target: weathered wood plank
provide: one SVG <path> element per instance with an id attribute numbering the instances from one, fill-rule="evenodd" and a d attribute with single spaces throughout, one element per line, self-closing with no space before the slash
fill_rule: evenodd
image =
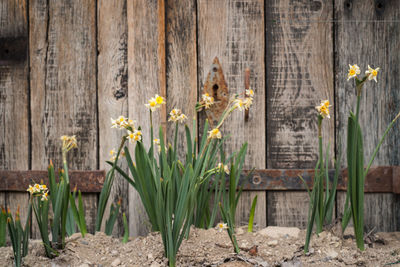
<path id="1" fill-rule="evenodd" d="M 341 136 L 342 142 L 338 146 L 345 150 L 347 139 L 346 133 L 348 112 L 355 109 L 356 101 L 356 96 L 354 88 L 354 80 L 347 81 L 348 64 L 358 64 L 361 69 L 361 76 L 363 76 L 368 64 L 372 66 L 381 68 L 377 78 L 378 82 L 367 82 L 364 87 L 361 100 L 359 120 L 363 133 L 364 154 L 367 162 L 387 126 L 400 110 L 400 95 L 399 91 L 400 79 L 397 74 L 400 70 L 400 55 L 398 51 L 398 45 L 400 41 L 400 28 L 398 22 L 400 15 L 400 1 L 381 1 L 379 5 L 374 0 L 348 2 L 343 0 L 338 0 L 335 4 L 335 16 L 340 23 L 335 23 L 335 43 L 337 54 L 335 67 L 337 74 L 336 85 L 337 110 L 338 120 L 337 135 Z M 375 160 L 373 165 L 400 165 L 400 131 L 392 130 L 386 138 Z M 344 157 L 344 162 L 348 161 Z"/>
<path id="2" fill-rule="evenodd" d="M 95 1 L 48 1 L 38 0 L 30 2 L 29 9 L 30 40 L 31 94 L 32 120 L 32 169 L 45 169 L 50 159 L 52 159 L 56 168 L 61 167 L 61 143 L 59 139 L 61 135 L 76 135 L 78 142 L 78 148 L 70 152 L 68 157 L 70 168 L 84 170 L 97 168 L 97 146 L 96 79 L 96 35 L 95 20 L 96 16 Z"/>
<path id="3" fill-rule="evenodd" d="M 0 169 L 29 169 L 29 136 L 28 125 L 29 121 L 28 110 L 28 75 L 27 38 L 28 34 L 27 27 L 27 4 L 25 0 L 13 1 L 15 0 L 2 1 L 0 8 L 0 37 L 3 43 L 8 42 L 11 47 L 17 45 L 15 42 L 22 41 L 19 45 L 23 52 L 22 57 L 10 48 L 5 47 L 0 54 L 0 119 L 2 126 L 0 132 Z"/>
<path id="4" fill-rule="evenodd" d="M 187 123 L 191 129 L 193 116 L 196 116 L 194 109 L 197 99 L 197 70 L 196 29 L 196 5 L 195 0 L 185 1 L 180 1 L 168 0 L 166 4 L 166 12 L 167 16 L 166 21 L 166 67 L 168 97 L 166 106 L 168 114 L 174 108 L 181 109 L 188 119 Z M 179 157 L 184 159 L 186 148 L 186 141 L 184 127 L 180 126 L 178 133 L 178 140 L 182 140 L 178 144 L 177 148 L 179 152 Z M 170 122 L 167 126 L 167 135 L 169 142 L 173 143 L 173 138 L 175 131 L 175 124 Z"/>
<path id="5" fill-rule="evenodd" d="M 3 47 L 0 53 L 0 119 L 1 123 L 0 138 L 0 170 L 6 170 L 16 169 L 25 170 L 29 169 L 29 128 L 28 79 L 29 75 L 27 50 L 28 52 L 27 1 L 23 0 L 8 0 L 1 3 L 0 8 L 0 37 Z M 10 209 L 14 217 L 18 206 L 20 207 L 21 221 L 25 222 L 27 214 L 28 200 L 28 193 L 0 192 L 0 205 Z M 19 49 L 14 49 L 16 45 Z"/>
<path id="6" fill-rule="evenodd" d="M 267 79 L 268 92 L 267 97 L 267 125 L 268 133 L 267 148 L 268 168 L 313 168 L 317 160 L 318 147 L 317 130 L 317 114 L 315 107 L 323 99 L 329 99 L 332 104 L 334 99 L 333 80 L 333 52 L 331 23 L 326 22 L 332 20 L 332 2 L 323 2 L 309 1 L 292 3 L 287 1 L 268 1 L 266 12 Z M 323 120 L 323 129 L 325 144 L 334 142 L 334 113 L 331 109 L 332 120 Z M 330 151 L 333 152 L 333 144 Z"/>
<path id="7" fill-rule="evenodd" d="M 97 25 L 98 35 L 98 86 L 99 98 L 98 102 L 99 120 L 99 163 L 101 169 L 110 170 L 109 165 L 104 161 L 109 160 L 109 151 L 113 149 L 117 151 L 122 136 L 125 132 L 110 128 L 110 118 L 116 118 L 121 115 L 128 117 L 128 53 L 127 49 L 128 41 L 127 8 L 127 3 L 125 0 L 121 1 L 108 1 L 100 0 L 97 5 L 98 19 Z M 103 220 L 103 227 L 105 227 L 105 221 L 109 215 L 109 208 L 111 204 L 117 202 L 121 197 L 121 212 L 125 212 L 128 217 L 128 183 L 120 176 L 116 174 L 108 203 Z M 113 234 L 117 236 L 123 235 L 123 227 L 122 216 L 120 216 L 114 228 Z"/>
<path id="8" fill-rule="evenodd" d="M 268 1 L 266 11 L 267 81 L 268 92 L 267 99 L 267 167 L 288 169 L 295 168 L 313 168 L 317 160 L 318 147 L 317 134 L 317 114 L 315 107 L 323 99 L 329 99 L 332 104 L 334 99 L 333 78 L 333 59 L 332 26 L 328 21 L 332 20 L 333 9 L 331 2 L 304 1 L 294 3 L 287 1 Z M 307 221 L 308 197 L 306 193 L 300 192 L 268 192 L 268 224 L 275 225 L 304 227 Z M 334 143 L 334 113 L 331 109 L 331 120 L 323 120 L 323 134 L 325 148 L 328 142 Z M 333 145 L 331 145 L 331 155 L 333 155 Z"/>
<path id="9" fill-rule="evenodd" d="M 307 218 L 309 203 L 309 199 L 307 193 L 301 192 L 272 192 L 270 190 L 267 194 L 267 202 L 268 206 L 267 208 L 268 214 L 267 219 L 268 225 L 285 226 L 289 227 L 293 227 L 306 228 L 307 224 Z"/>
<path id="10" fill-rule="evenodd" d="M 266 191 L 244 191 L 241 197 L 237 207 L 236 216 L 236 225 L 247 225 L 249 221 L 249 218 L 252 202 L 255 196 L 257 196 L 257 203 L 254 216 L 254 230 L 263 228 L 267 226 L 266 213 L 267 208 L 266 206 L 267 202 L 266 197 Z"/>
<path id="11" fill-rule="evenodd" d="M 391 193 L 366 193 L 364 201 L 364 231 L 368 232 L 372 230 L 390 232 L 399 230 L 399 218 L 398 213 L 399 209 L 399 196 Z M 343 216 L 344 207 L 346 196 L 346 192 L 338 192 L 337 197 L 337 202 L 338 218 Z M 352 226 L 352 219 L 348 225 Z"/>
<path id="12" fill-rule="evenodd" d="M 165 68 L 165 33 L 164 28 L 165 12 L 163 0 L 140 0 L 138 1 L 128 1 L 127 9 L 128 29 L 128 91 L 129 113 L 130 118 L 136 120 L 138 125 L 142 126 L 143 139 L 146 146 L 150 145 L 150 127 L 149 112 L 144 105 L 148 100 L 156 94 L 165 96 L 166 85 Z M 138 194 L 131 186 L 129 189 L 129 222 L 130 234 L 134 236 L 146 234 L 149 230 L 145 211 Z M 158 138 L 158 129 L 161 124 L 165 125 L 166 118 L 164 105 L 163 110 L 159 110 L 153 113 L 153 124 L 155 129 L 155 138 Z"/>
<path id="13" fill-rule="evenodd" d="M 32 124 L 32 169 L 42 170 L 47 168 L 49 160 L 53 160 L 56 169 L 61 167 L 61 135 L 76 135 L 78 142 L 78 148 L 69 152 L 68 159 L 70 169 L 89 170 L 97 169 L 97 127 L 96 48 L 96 4 L 94 0 L 86 1 L 53 1 L 36 0 L 29 3 L 29 26 L 30 36 L 29 45 L 31 73 L 30 77 Z M 39 232 L 32 228 L 32 234 Z"/>
<path id="14" fill-rule="evenodd" d="M 249 168 L 254 167 L 262 169 L 266 167 L 265 135 L 265 93 L 264 48 L 264 1 L 259 0 L 247 1 L 225 1 L 220 0 L 204 1 L 199 0 L 197 4 L 198 16 L 198 64 L 199 94 L 202 94 L 203 86 L 214 58 L 218 57 L 222 67 L 228 87 L 230 96 L 244 93 L 245 68 L 250 68 L 251 72 L 250 84 L 255 92 L 255 98 L 249 114 L 249 119 L 245 121 L 244 112 L 236 111 L 227 120 L 222 129 L 223 134 L 231 133 L 232 137 L 226 141 L 226 148 L 228 153 L 238 150 L 245 141 L 249 143 L 245 166 Z M 248 200 L 256 193 L 244 192 L 239 205 L 250 210 L 251 205 Z M 266 225 L 266 210 L 258 212 L 260 216 L 257 223 L 261 225 Z M 265 204 L 265 194 L 261 193 L 258 201 Z"/>
<path id="15" fill-rule="evenodd" d="M 335 23 L 335 30 L 336 36 L 335 40 L 336 54 L 335 68 L 337 73 L 336 86 L 336 102 L 339 103 L 337 111 L 338 120 L 337 135 L 341 137 L 342 142 L 337 145 L 345 151 L 347 140 L 346 132 L 347 126 L 347 119 L 349 111 L 355 109 L 356 99 L 353 80 L 347 81 L 348 64 L 358 64 L 361 69 L 361 76 L 363 76 L 368 64 L 372 66 L 381 68 L 377 78 L 378 82 L 367 82 L 364 87 L 361 100 L 359 121 L 363 132 L 363 138 L 365 161 L 367 163 L 387 126 L 400 110 L 400 95 L 399 91 L 400 79 L 397 74 L 400 70 L 400 55 L 398 51 L 398 45 L 400 41 L 400 28 L 397 21 L 400 17 L 400 1 L 380 1 L 378 5 L 374 0 L 348 2 L 343 0 L 337 0 L 335 4 L 335 16 L 340 23 Z M 365 224 L 367 230 L 375 227 L 382 231 L 394 230 L 400 228 L 400 222 L 396 221 L 397 212 L 393 212 L 393 207 L 398 205 L 399 199 L 390 194 L 365 194 Z M 388 135 L 382 145 L 373 165 L 400 165 L 400 159 L 400 133 L 397 126 Z M 338 205 L 344 204 L 340 200 L 338 197 Z M 339 208 L 338 212 L 343 212 L 343 208 Z M 348 159 L 343 158 L 345 165 Z"/>
<path id="16" fill-rule="evenodd" d="M 98 194 L 96 193 L 82 193 L 82 199 L 85 212 L 85 218 L 88 232 L 94 234 L 95 230 L 95 221 L 97 212 Z M 116 227 L 116 226 L 117 225 L 113 226 Z"/>

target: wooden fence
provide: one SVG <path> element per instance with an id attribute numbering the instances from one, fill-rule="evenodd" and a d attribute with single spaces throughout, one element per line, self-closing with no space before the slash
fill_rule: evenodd
<path id="1" fill-rule="evenodd" d="M 235 113 L 222 129 L 223 133 L 232 133 L 227 146 L 231 152 L 246 141 L 250 144 L 245 166 L 261 169 L 310 169 L 315 165 L 317 154 L 317 128 L 315 107 L 321 99 L 330 99 L 334 109 L 331 120 L 324 121 L 324 140 L 331 143 L 331 155 L 344 148 L 347 114 L 354 104 L 354 92 L 352 82 L 346 82 L 348 64 L 359 64 L 363 70 L 369 65 L 382 68 L 377 83 L 372 82 L 367 85 L 362 99 L 360 121 L 364 131 L 365 154 L 369 156 L 384 130 L 400 109 L 400 39 L 400 1 L 362 0 L 303 1 L 297 0 L 109 0 L 0 0 L 0 170 L 45 170 L 50 159 L 59 167 L 61 156 L 59 137 L 64 134 L 76 134 L 79 148 L 70 153 L 70 168 L 77 170 L 107 169 L 108 151 L 118 145 L 121 133 L 110 128 L 110 117 L 128 116 L 142 125 L 144 134 L 148 132 L 148 115 L 143 105 L 154 93 L 167 97 L 167 106 L 155 116 L 155 124 L 163 125 L 170 136 L 173 130 L 167 122 L 167 112 L 173 108 L 181 108 L 190 118 L 196 115 L 193 108 L 201 93 L 213 60 L 218 55 L 227 84 L 229 96 L 244 91 L 244 69 L 250 68 L 250 83 L 255 92 L 255 100 L 247 120 L 242 113 Z M 257 195 L 256 223 L 260 226 L 272 225 L 305 226 L 308 206 L 307 194 L 303 191 L 253 189 L 244 192 L 238 208 L 239 221 L 246 221 L 252 198 Z M 400 230 L 399 196 L 391 192 L 374 192 L 367 195 L 365 200 L 367 227 L 385 231 Z M 112 194 L 113 202 L 122 196 L 122 211 L 127 212 L 132 236 L 148 231 L 143 208 L 139 205 L 138 196 L 122 179 L 117 179 Z M 384 143 L 374 165 L 400 165 L 400 132 L 397 125 Z M 17 204 L 25 207 L 29 195 L 23 192 L 1 191 L 0 203 L 15 208 Z M 94 219 L 98 193 L 85 193 L 88 217 Z M 336 215 L 341 216 L 345 193 L 339 191 L 336 203 Z M 122 232 L 121 221 L 115 230 L 117 234 Z"/>

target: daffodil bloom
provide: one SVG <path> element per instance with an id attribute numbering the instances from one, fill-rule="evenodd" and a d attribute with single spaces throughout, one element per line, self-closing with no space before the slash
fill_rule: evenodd
<path id="1" fill-rule="evenodd" d="M 141 140 L 142 132 L 140 131 L 135 130 L 134 132 L 130 131 L 128 131 L 128 137 L 127 135 L 126 140 L 127 138 L 132 145 L 135 141 L 139 141 Z"/>
<path id="2" fill-rule="evenodd" d="M 220 169 L 223 169 L 226 174 L 229 175 L 230 173 L 229 167 L 228 166 L 223 164 L 224 163 L 219 163 L 217 167 Z"/>
<path id="3" fill-rule="evenodd" d="M 31 195 L 36 192 L 36 188 L 30 185 L 29 186 L 27 190 Z"/>
<path id="4" fill-rule="evenodd" d="M 248 110 L 252 104 L 253 100 L 253 99 L 252 97 L 248 97 L 243 100 L 243 104 L 245 109 Z"/>
<path id="5" fill-rule="evenodd" d="M 153 96 L 148 102 L 149 103 L 144 105 L 149 108 L 151 111 L 155 111 L 156 109 L 161 107 L 162 104 L 165 104 L 165 99 L 162 97 L 156 94 L 154 98 Z"/>
<path id="6" fill-rule="evenodd" d="M 317 106 L 316 107 L 317 110 L 322 117 L 325 118 L 325 117 L 329 119 L 330 118 L 329 109 L 329 101 L 327 100 L 323 102 L 322 101 L 321 105 Z"/>
<path id="7" fill-rule="evenodd" d="M 242 99 L 238 98 L 239 99 L 235 99 L 233 103 L 234 108 L 236 108 L 240 110 L 241 112 L 244 108 L 244 103 Z"/>
<path id="8" fill-rule="evenodd" d="M 227 224 L 225 223 L 218 223 L 217 226 L 218 231 L 221 232 L 226 229 L 228 229 Z"/>
<path id="9" fill-rule="evenodd" d="M 159 152 L 161 152 L 161 149 L 160 140 L 156 138 L 156 139 L 153 140 L 153 143 L 156 147 L 157 145 L 158 151 Z"/>
<path id="10" fill-rule="evenodd" d="M 215 139 L 215 138 L 220 139 L 221 139 L 222 136 L 220 130 L 217 128 L 214 129 L 210 131 L 208 131 L 208 138 Z"/>
<path id="11" fill-rule="evenodd" d="M 373 81 L 377 82 L 376 78 L 379 70 L 381 69 L 379 67 L 375 69 L 371 68 L 369 64 L 368 66 L 368 70 L 364 73 L 368 75 L 368 80 L 375 80 Z"/>
<path id="12" fill-rule="evenodd" d="M 204 105 L 205 109 L 207 109 L 212 105 L 214 104 L 214 98 L 208 95 L 210 94 L 206 93 L 202 95 L 202 101 Z"/>
<path id="13" fill-rule="evenodd" d="M 120 116 L 115 120 L 111 118 L 111 122 L 112 124 L 111 128 L 114 128 L 123 129 L 125 124 L 126 124 L 127 118 L 125 118 L 124 116 Z"/>
<path id="14" fill-rule="evenodd" d="M 62 146 L 62 150 L 64 151 L 68 151 L 72 149 L 77 147 L 77 141 L 75 135 L 71 136 L 69 136 L 63 135 L 65 136 L 61 136 L 60 140 L 61 139 L 63 143 Z"/>
<path id="15" fill-rule="evenodd" d="M 42 194 L 41 201 L 47 201 L 48 199 L 48 192 L 45 192 Z"/>
<path id="16" fill-rule="evenodd" d="M 357 64 L 351 65 L 349 63 L 349 67 L 348 78 L 347 80 L 350 80 L 351 78 L 355 78 L 357 75 L 361 73 L 360 69 Z"/>
<path id="17" fill-rule="evenodd" d="M 246 96 L 249 97 L 253 97 L 254 95 L 254 91 L 251 89 L 246 89 Z"/>

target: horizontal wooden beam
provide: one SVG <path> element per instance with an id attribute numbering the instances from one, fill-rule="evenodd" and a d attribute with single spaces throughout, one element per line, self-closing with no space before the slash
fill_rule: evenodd
<path id="1" fill-rule="evenodd" d="M 310 169 L 265 169 L 261 170 L 256 170 L 248 177 L 249 171 L 244 171 L 241 178 L 239 185 L 243 186 L 243 190 L 276 191 L 304 191 L 305 187 L 299 176 L 303 178 L 309 187 L 312 187 L 312 183 L 314 176 L 314 170 Z M 380 166 L 371 168 L 366 178 L 365 185 L 365 192 L 390 192 L 400 194 L 400 166 Z M 42 180 L 48 185 L 48 180 L 47 171 L 0 171 L 0 191 L 25 191 L 29 185 Z M 100 192 L 105 178 L 105 171 L 101 170 L 95 171 L 70 171 L 70 180 L 71 188 L 75 187 L 83 192 Z M 341 171 L 339 178 L 337 190 L 346 190 L 347 186 L 347 169 Z M 330 179 L 333 180 L 334 170 L 329 170 Z"/>
<path id="2" fill-rule="evenodd" d="M 29 185 L 40 182 L 41 180 L 48 185 L 48 171 L 38 171 L 34 170 L 28 171 L 12 171 L 0 170 L 0 191 L 26 191 Z M 69 171 L 70 185 L 72 190 L 76 186 L 78 191 L 79 190 L 82 192 L 100 192 L 105 179 L 105 170 L 96 170 L 94 171 Z"/>
<path id="3" fill-rule="evenodd" d="M 261 190 L 265 191 L 274 190 L 281 190 L 285 191 L 292 190 L 305 190 L 305 186 L 299 177 L 300 175 L 311 189 L 314 176 L 314 170 L 310 169 L 264 169 L 262 170 L 256 170 L 248 177 L 248 171 L 244 171 L 240 183 L 243 187 L 244 190 Z M 400 195 L 400 166 L 379 166 L 377 167 L 372 167 L 369 171 L 365 181 L 365 192 L 392 192 Z M 346 190 L 348 177 L 347 173 L 347 169 L 343 169 L 339 177 L 337 189 L 340 190 Z M 329 170 L 330 181 L 332 181 L 334 176 L 334 170 Z"/>

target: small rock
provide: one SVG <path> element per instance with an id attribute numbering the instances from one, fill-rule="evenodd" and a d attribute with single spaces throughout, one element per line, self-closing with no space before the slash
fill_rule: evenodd
<path id="1" fill-rule="evenodd" d="M 85 263 L 80 265 L 78 266 L 80 267 L 91 267 L 87 264 Z"/>
<path id="2" fill-rule="evenodd" d="M 116 250 L 112 250 L 111 253 L 112 256 L 114 256 L 118 254 L 118 251 Z"/>
<path id="3" fill-rule="evenodd" d="M 242 235 L 244 232 L 245 231 L 241 228 L 237 228 L 236 231 L 236 235 Z"/>
<path id="4" fill-rule="evenodd" d="M 272 247 L 276 247 L 274 246 L 278 245 L 278 240 L 274 240 L 267 242 L 267 245 Z"/>
<path id="5" fill-rule="evenodd" d="M 114 260 L 111 264 L 111 266 L 115 267 L 116 266 L 120 265 L 121 264 L 121 260 L 118 258 Z"/>
<path id="6" fill-rule="evenodd" d="M 154 262 L 149 266 L 152 267 L 160 267 L 161 266 L 158 262 Z"/>
<path id="7" fill-rule="evenodd" d="M 151 253 L 147 255 L 147 259 L 149 260 L 153 260 L 154 258 L 153 253 L 152 255 Z"/>
<path id="8" fill-rule="evenodd" d="M 84 240 L 80 240 L 80 243 L 85 245 L 89 245 L 88 241 Z"/>
<path id="9" fill-rule="evenodd" d="M 274 238 L 280 238 L 278 237 L 288 236 L 292 237 L 297 238 L 300 232 L 300 229 L 295 227 L 281 227 L 273 226 L 269 226 L 265 228 L 257 232 L 262 235 L 267 236 Z"/>
<path id="10" fill-rule="evenodd" d="M 309 256 L 313 254 L 314 254 L 314 248 L 309 248 L 309 251 L 304 255 Z"/>
<path id="11" fill-rule="evenodd" d="M 336 251 L 331 249 L 332 250 L 328 250 L 326 253 L 327 257 L 332 258 L 330 259 L 334 259 L 337 258 L 338 254 Z"/>

